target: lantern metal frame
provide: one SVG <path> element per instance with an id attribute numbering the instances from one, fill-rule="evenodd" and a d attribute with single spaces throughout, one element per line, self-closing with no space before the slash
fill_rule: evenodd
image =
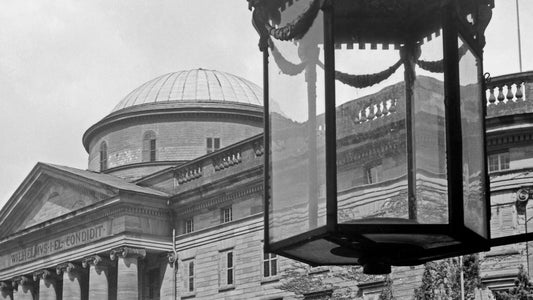
<path id="1" fill-rule="evenodd" d="M 264 141 L 265 149 L 264 164 L 265 207 L 264 214 L 264 239 L 265 251 L 275 253 L 313 265 L 318 265 L 316 261 L 307 260 L 287 252 L 287 249 L 315 240 L 324 239 L 352 251 L 357 252 L 351 243 L 355 240 L 366 248 L 365 253 L 374 252 L 377 258 L 386 258 L 386 265 L 409 265 L 416 265 L 427 261 L 487 250 L 490 248 L 490 203 L 489 199 L 486 150 L 482 153 L 485 173 L 484 179 L 485 189 L 485 229 L 487 233 L 486 239 L 467 227 L 464 223 L 463 164 L 460 92 L 458 37 L 462 39 L 480 64 L 478 70 L 478 81 L 481 85 L 481 90 L 485 91 L 482 63 L 482 45 L 479 35 L 476 41 L 472 36 L 474 31 L 458 14 L 453 4 L 444 7 L 441 23 L 443 35 L 442 44 L 443 49 L 446 139 L 446 156 L 448 192 L 448 224 L 338 224 L 337 205 L 337 174 L 335 80 L 335 15 L 332 1 L 326 1 L 321 8 L 324 18 L 324 48 L 325 98 L 325 119 L 326 225 L 274 242 L 270 241 L 270 154 L 270 125 L 268 52 L 263 36 L 263 76 L 265 115 L 264 119 L 265 125 Z M 392 254 L 399 249 L 392 249 L 393 245 L 377 243 L 363 236 L 363 234 L 381 234 L 422 234 L 450 236 L 461 243 L 431 249 L 415 248 L 407 248 L 400 252 L 402 257 Z M 364 264 L 365 260 L 357 263 L 346 263 L 347 265 Z M 411 181 L 413 171 L 409 170 L 408 180 Z M 483 105 L 483 118 L 486 114 L 486 105 Z M 484 121 L 481 128 L 485 132 Z M 413 156 L 408 150 L 408 157 Z M 330 264 L 343 265 L 336 262 Z M 482 143 L 486 144 L 485 136 Z M 379 274 L 384 269 L 378 269 Z"/>

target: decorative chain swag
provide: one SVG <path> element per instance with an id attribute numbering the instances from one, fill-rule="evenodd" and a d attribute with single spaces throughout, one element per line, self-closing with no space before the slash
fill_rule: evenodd
<path id="1" fill-rule="evenodd" d="M 314 0 L 304 13 L 291 22 L 282 27 L 277 28 L 269 24 L 268 20 L 267 13 L 264 9 L 264 6 L 256 6 L 253 13 L 253 21 L 254 25 L 260 34 L 265 34 L 265 32 L 276 39 L 283 41 L 287 41 L 295 39 L 299 39 L 304 36 L 312 25 L 322 5 L 322 0 Z M 263 27 L 266 31 L 262 31 Z"/>
<path id="2" fill-rule="evenodd" d="M 431 61 L 417 60 L 417 65 L 421 68 L 427 71 L 434 73 L 443 73 L 444 71 L 444 67 L 443 60 L 433 61 Z M 467 46 L 468 45 L 464 44 L 458 49 L 458 56 L 459 60 L 466 54 L 467 50 Z"/>
<path id="3" fill-rule="evenodd" d="M 339 71 L 335 71 L 335 79 L 336 79 L 345 84 L 355 88 L 363 88 L 371 86 L 380 82 L 386 79 L 392 75 L 402 64 L 402 60 L 401 59 L 392 66 L 385 70 L 378 73 L 361 75 L 353 75 L 344 73 Z"/>

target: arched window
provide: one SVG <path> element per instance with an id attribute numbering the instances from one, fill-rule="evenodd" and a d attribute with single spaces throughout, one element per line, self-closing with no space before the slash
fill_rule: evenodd
<path id="1" fill-rule="evenodd" d="M 103 141 L 100 145 L 100 171 L 106 170 L 107 168 L 107 145 L 105 141 Z"/>
<path id="2" fill-rule="evenodd" d="M 152 162 L 156 161 L 156 136 L 154 132 L 152 131 L 148 131 L 144 133 L 143 140 L 143 162 Z"/>

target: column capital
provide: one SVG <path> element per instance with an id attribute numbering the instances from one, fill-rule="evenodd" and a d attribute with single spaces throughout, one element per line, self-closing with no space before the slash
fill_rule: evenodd
<path id="1" fill-rule="evenodd" d="M 0 291 L 6 291 L 13 290 L 14 288 L 12 282 L 6 281 L 0 281 Z"/>
<path id="2" fill-rule="evenodd" d="M 166 252 L 168 253 L 163 253 L 162 256 L 166 258 L 169 265 L 169 266 L 173 267 L 177 259 L 177 255 L 173 252 Z"/>
<path id="3" fill-rule="evenodd" d="M 66 262 L 68 263 L 63 263 L 56 266 L 56 273 L 58 276 L 63 274 L 65 272 L 70 273 L 78 271 L 80 271 L 80 266 L 71 262 Z"/>
<path id="4" fill-rule="evenodd" d="M 83 258 L 81 263 L 83 268 L 86 268 L 91 265 L 94 266 L 105 266 L 108 264 L 107 261 L 104 260 L 104 258 L 98 255 L 91 255 L 91 256 L 84 258 Z"/>
<path id="5" fill-rule="evenodd" d="M 38 281 L 41 279 L 48 280 L 52 280 L 57 279 L 56 275 L 51 271 L 47 269 L 43 269 L 45 270 L 39 270 L 33 273 L 33 281 Z"/>
<path id="6" fill-rule="evenodd" d="M 12 284 L 15 289 L 20 285 L 23 286 L 31 285 L 35 282 L 30 277 L 26 276 L 18 276 L 14 278 L 13 277 Z"/>
<path id="7" fill-rule="evenodd" d="M 146 251 L 145 249 L 126 247 L 122 247 L 111 250 L 110 255 L 110 259 L 114 261 L 117 257 L 128 258 L 134 258 L 132 257 L 143 259 L 146 255 Z"/>

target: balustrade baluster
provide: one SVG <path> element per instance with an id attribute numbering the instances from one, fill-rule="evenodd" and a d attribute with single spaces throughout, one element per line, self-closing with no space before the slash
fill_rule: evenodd
<path id="1" fill-rule="evenodd" d="M 501 86 L 497 88 L 499 89 L 497 90 L 499 90 L 497 98 L 498 102 L 503 102 L 505 98 L 503 94 L 503 87 Z"/>
<path id="2" fill-rule="evenodd" d="M 367 115 L 366 115 L 367 113 L 366 108 L 363 108 L 361 111 L 361 123 L 365 122 L 367 119 Z"/>
<path id="3" fill-rule="evenodd" d="M 390 113 L 394 113 L 396 110 L 397 101 L 396 99 L 392 99 L 391 101 L 391 105 L 389 109 L 389 111 Z"/>
<path id="4" fill-rule="evenodd" d="M 507 85 L 507 93 L 506 98 L 508 101 L 512 101 L 514 97 L 512 90 L 512 83 L 508 84 Z"/>
<path id="5" fill-rule="evenodd" d="M 523 100 L 522 84 L 521 82 L 517 82 L 516 85 L 517 90 L 516 91 L 515 95 L 517 100 Z"/>
<path id="6" fill-rule="evenodd" d="M 369 111 L 368 120 L 370 120 L 374 119 L 375 115 L 374 109 L 374 105 L 370 105 L 368 108 Z"/>
<path id="7" fill-rule="evenodd" d="M 494 88 L 490 88 L 489 91 L 490 93 L 489 98 L 488 100 L 490 104 L 494 104 L 496 102 L 496 98 L 494 94 Z"/>
<path id="8" fill-rule="evenodd" d="M 376 115 L 377 118 L 381 117 L 383 115 L 382 112 L 382 108 L 381 110 L 382 103 L 379 103 L 375 106 L 377 106 L 377 110 Z"/>
<path id="9" fill-rule="evenodd" d="M 383 102 L 383 107 L 382 111 L 383 115 L 387 115 L 389 111 L 388 110 L 387 106 L 388 102 L 388 100 L 384 101 Z"/>

